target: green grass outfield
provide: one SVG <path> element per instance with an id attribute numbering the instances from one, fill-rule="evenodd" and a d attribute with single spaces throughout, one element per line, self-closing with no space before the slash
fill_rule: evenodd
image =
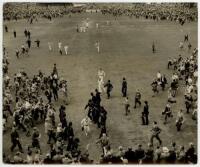
<path id="1" fill-rule="evenodd" d="M 9 53 L 10 62 L 9 69 L 10 76 L 13 78 L 13 74 L 23 67 L 30 77 L 37 73 L 39 69 L 48 74 L 52 71 L 53 63 L 57 64 L 59 75 L 68 81 L 68 85 L 70 97 L 70 103 L 66 108 L 67 118 L 72 121 L 76 136 L 80 138 L 80 146 L 83 151 L 87 144 L 90 143 L 89 152 L 91 158 L 97 160 L 101 154 L 101 150 L 100 146 L 95 144 L 100 132 L 95 125 L 91 125 L 92 132 L 87 138 L 81 130 L 80 122 L 86 113 L 84 108 L 90 96 L 90 92 L 97 88 L 97 72 L 100 67 L 106 72 L 106 76 L 105 80 L 110 79 L 113 84 L 114 88 L 111 94 L 112 98 L 108 101 L 104 93 L 102 97 L 102 104 L 108 112 L 107 126 L 108 132 L 111 142 L 111 146 L 115 151 L 120 144 L 125 147 L 129 146 L 136 147 L 136 144 L 141 143 L 146 147 L 150 137 L 150 132 L 153 120 L 157 120 L 162 129 L 161 137 L 164 145 L 168 146 L 172 141 L 176 141 L 178 145 L 184 145 L 187 147 L 189 142 L 193 142 L 197 145 L 197 124 L 191 118 L 191 114 L 185 115 L 186 121 L 182 128 L 182 131 L 177 133 L 175 125 L 176 114 L 181 108 L 185 109 L 183 94 L 185 90 L 181 87 L 178 91 L 177 102 L 172 108 L 174 112 L 174 116 L 167 125 L 163 125 L 163 118 L 161 114 L 166 104 L 167 98 L 167 91 L 159 93 L 157 97 L 152 98 L 152 89 L 150 85 L 159 70 L 166 75 L 169 82 L 173 71 L 167 69 L 167 61 L 169 57 L 177 57 L 180 53 L 184 56 L 188 56 L 187 45 L 185 45 L 185 50 L 181 52 L 178 48 L 180 41 L 183 41 L 184 34 L 189 33 L 190 40 L 193 48 L 197 46 L 197 23 L 187 23 L 183 26 L 173 22 L 163 21 L 156 22 L 151 20 L 139 19 L 131 18 L 123 16 L 116 20 L 111 16 L 104 16 L 97 13 L 87 14 L 75 14 L 70 18 L 66 16 L 62 18 L 53 19 L 52 22 L 44 19 L 39 19 L 39 22 L 32 25 L 28 24 L 26 20 L 15 21 L 3 23 L 8 26 L 10 32 L 3 34 L 3 42 Z M 146 100 L 149 101 L 150 111 L 150 126 L 141 126 L 141 114 L 143 107 L 134 110 L 133 107 L 135 92 L 137 88 L 141 90 L 142 96 L 142 101 Z M 39 39 L 41 42 L 41 48 L 37 49 L 35 42 L 30 51 L 30 57 L 24 57 L 17 59 L 15 55 L 15 48 L 20 47 L 25 42 L 24 31 L 25 27 L 31 31 L 32 41 Z M 128 117 L 124 115 L 124 110 L 123 99 L 121 95 L 121 84 L 123 76 L 127 78 L 128 86 L 128 94 L 131 104 L 131 113 Z M 37 125 L 42 133 L 41 144 L 42 151 L 44 156 L 49 148 L 46 142 L 46 136 L 44 133 L 44 124 Z M 6 132 L 3 137 L 3 149 L 5 153 L 10 153 L 10 133 Z M 76 24 L 81 25 L 89 17 L 89 27 L 86 33 L 76 33 Z M 58 41 L 61 41 L 63 45 L 69 45 L 69 55 L 59 55 L 58 50 Z M 24 137 L 24 133 L 20 132 L 21 139 L 24 147 L 30 143 L 31 138 Z M 94 46 L 96 40 L 100 40 L 100 53 L 98 55 Z M 152 54 L 151 49 L 152 41 L 155 41 L 156 49 L 158 50 L 156 54 Z M 52 53 L 48 49 L 48 42 L 53 42 L 54 44 Z M 61 103 L 61 100 L 54 104 L 57 110 Z M 17 39 L 13 38 L 13 28 L 17 33 Z M 111 25 L 106 25 L 107 20 L 111 20 Z M 99 23 L 99 29 L 96 29 L 96 23 Z M 59 118 L 57 114 L 57 123 Z"/>

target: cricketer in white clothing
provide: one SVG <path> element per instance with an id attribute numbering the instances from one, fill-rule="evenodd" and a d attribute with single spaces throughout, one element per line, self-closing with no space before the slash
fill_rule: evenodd
<path id="1" fill-rule="evenodd" d="M 65 47 L 64 45 L 64 49 L 67 56 L 68 53 L 68 48 L 70 48 L 66 45 Z"/>
<path id="2" fill-rule="evenodd" d="M 102 69 L 101 67 L 98 71 L 98 78 L 100 78 L 104 83 L 104 78 L 106 74 L 105 73 Z"/>
<path id="3" fill-rule="evenodd" d="M 90 127 L 89 126 L 91 123 L 88 117 L 87 117 L 83 118 L 83 120 L 81 121 L 81 125 L 82 129 L 85 133 L 86 136 L 88 136 L 88 134 L 90 131 Z"/>

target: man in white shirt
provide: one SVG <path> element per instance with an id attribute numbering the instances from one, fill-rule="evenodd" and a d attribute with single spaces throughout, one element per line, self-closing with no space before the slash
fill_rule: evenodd
<path id="1" fill-rule="evenodd" d="M 104 82 L 104 78 L 106 74 L 105 73 L 102 69 L 101 67 L 98 71 L 98 79 L 99 77 L 102 81 L 103 82 Z"/>
<path id="2" fill-rule="evenodd" d="M 97 50 L 98 54 L 100 51 L 100 42 L 98 41 L 96 41 L 95 46 Z"/>
<path id="3" fill-rule="evenodd" d="M 157 79 L 159 83 L 161 80 L 161 76 L 162 76 L 160 72 L 161 71 L 158 71 L 157 75 Z"/>
<path id="4" fill-rule="evenodd" d="M 65 47 L 64 45 L 64 49 L 67 56 L 68 53 L 68 48 L 70 48 L 66 45 Z"/>
<path id="5" fill-rule="evenodd" d="M 52 51 L 52 47 L 50 42 L 48 42 L 48 45 L 49 51 Z"/>
<path id="6" fill-rule="evenodd" d="M 90 131 L 90 127 L 89 126 L 91 122 L 90 121 L 88 117 L 87 117 L 83 118 L 83 120 L 81 121 L 81 125 L 82 129 L 85 133 L 86 136 L 88 136 L 88 134 Z"/>
<path id="7" fill-rule="evenodd" d="M 102 79 L 103 78 L 98 78 L 98 91 L 101 93 L 106 90 L 104 88 L 104 83 Z"/>
<path id="8" fill-rule="evenodd" d="M 179 47 L 181 50 L 185 47 L 184 46 L 183 42 L 181 42 L 179 43 Z"/>

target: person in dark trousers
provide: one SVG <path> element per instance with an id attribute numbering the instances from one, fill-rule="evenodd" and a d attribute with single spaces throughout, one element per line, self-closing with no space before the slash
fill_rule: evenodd
<path id="1" fill-rule="evenodd" d="M 28 46 L 29 50 L 31 46 L 31 42 L 30 37 L 27 41 Z"/>
<path id="2" fill-rule="evenodd" d="M 141 105 L 141 100 L 140 102 L 141 98 L 141 94 L 139 90 L 137 90 L 135 96 L 135 103 L 134 107 L 135 109 L 138 103 L 139 105 L 140 107 Z"/>
<path id="3" fill-rule="evenodd" d="M 18 146 L 20 151 L 23 152 L 23 150 L 21 144 L 19 140 L 19 135 L 15 127 L 13 127 L 11 133 L 11 142 L 12 144 L 11 149 L 12 153 L 14 149 L 17 145 Z"/>
<path id="4" fill-rule="evenodd" d="M 137 149 L 135 151 L 135 157 L 138 163 L 145 157 L 145 153 L 144 149 L 143 149 L 141 144 L 139 144 Z"/>
<path id="5" fill-rule="evenodd" d="M 126 97 L 127 95 L 127 82 L 124 76 L 122 83 L 122 93 L 123 97 Z"/>
<path id="6" fill-rule="evenodd" d="M 102 128 L 101 126 L 101 131 L 99 136 L 99 140 L 103 135 L 104 134 L 108 135 L 107 134 L 107 131 L 105 126 L 103 126 Z"/>
<path id="7" fill-rule="evenodd" d="M 110 92 L 112 91 L 113 87 L 113 85 L 112 85 L 110 80 L 108 80 L 108 82 L 103 86 L 106 87 L 107 87 L 107 92 L 106 90 L 107 96 L 108 100 L 110 97 Z"/>
<path id="8" fill-rule="evenodd" d="M 33 18 L 30 18 L 30 24 L 34 23 L 33 22 Z"/>
<path id="9" fill-rule="evenodd" d="M 45 92 L 45 94 L 48 100 L 48 103 L 51 103 L 52 94 L 50 89 L 47 89 Z"/>
<path id="10" fill-rule="evenodd" d="M 27 37 L 28 33 L 28 32 L 25 28 L 24 33 L 25 37 Z"/>
<path id="11" fill-rule="evenodd" d="M 37 48 L 41 47 L 40 46 L 40 40 L 36 39 L 38 40 L 35 41 L 37 45 Z"/>
<path id="12" fill-rule="evenodd" d="M 16 37 L 16 31 L 14 29 L 13 33 L 15 39 Z"/>
<path id="13" fill-rule="evenodd" d="M 193 100 L 192 96 L 188 96 L 190 97 L 186 97 L 185 99 L 186 113 L 189 114 L 191 109 L 192 109 L 192 106 Z"/>
<path id="14" fill-rule="evenodd" d="M 23 123 L 23 115 L 18 112 L 15 112 L 14 120 L 16 125 L 16 128 L 17 126 L 20 130 L 22 128 L 25 133 L 26 131 L 26 129 Z"/>
<path id="15" fill-rule="evenodd" d="M 53 74 L 57 74 L 58 76 L 58 72 L 56 64 L 54 64 L 53 70 Z"/>
<path id="16" fill-rule="evenodd" d="M 16 49 L 16 57 L 19 58 L 19 51 L 20 50 Z"/>
<path id="17" fill-rule="evenodd" d="M 159 135 L 161 132 L 161 130 L 158 126 L 156 121 L 154 121 L 152 131 L 151 129 L 152 133 L 150 140 L 151 145 L 153 145 L 153 139 L 155 138 L 159 141 L 160 145 L 162 144 L 162 140 L 160 139 Z"/>
<path id="18" fill-rule="evenodd" d="M 149 112 L 149 106 L 147 101 L 145 101 L 144 104 L 144 108 L 142 114 L 142 124 L 144 125 L 148 125 L 149 123 L 149 118 L 148 120 Z"/>
<path id="19" fill-rule="evenodd" d="M 196 156 L 195 151 L 194 144 L 193 143 L 189 143 L 189 147 L 186 151 L 185 156 L 187 164 L 188 163 L 197 163 L 197 154 Z"/>
<path id="20" fill-rule="evenodd" d="M 58 101 L 58 87 L 56 83 L 54 82 L 53 81 L 52 90 L 55 102 L 56 101 Z"/>
<path id="21" fill-rule="evenodd" d="M 66 116 L 65 109 L 66 109 L 65 106 L 61 105 L 59 109 L 59 114 L 60 122 L 62 123 Z"/>
<path id="22" fill-rule="evenodd" d="M 156 51 L 154 42 L 153 41 L 152 48 L 152 52 L 155 53 Z"/>
<path id="23" fill-rule="evenodd" d="M 98 104 L 97 103 L 96 96 L 95 97 L 93 92 L 91 92 L 90 95 L 91 95 L 91 99 L 94 105 Z"/>
<path id="24" fill-rule="evenodd" d="M 32 146 L 33 148 L 37 148 L 40 149 L 40 141 L 39 143 L 40 134 L 37 128 L 35 127 L 33 128 L 32 141 Z"/>
<path id="25" fill-rule="evenodd" d="M 163 92 L 165 89 L 165 85 L 167 84 L 167 80 L 164 74 L 161 78 L 161 85 L 160 85 L 162 89 Z"/>
<path id="26" fill-rule="evenodd" d="M 67 130 L 68 137 L 72 137 L 73 139 L 74 135 L 74 131 L 72 126 L 72 122 L 69 122 L 69 124 Z"/>
<path id="27" fill-rule="evenodd" d="M 190 51 L 192 47 L 191 43 L 189 41 L 188 47 L 188 51 Z"/>
<path id="28" fill-rule="evenodd" d="M 184 37 L 184 42 L 188 41 L 189 39 L 189 37 L 187 33 Z"/>
<path id="29" fill-rule="evenodd" d="M 173 116 L 172 113 L 171 107 L 169 103 L 168 103 L 165 108 L 163 112 L 162 111 L 162 115 L 166 116 L 165 117 L 164 120 L 165 118 L 164 123 L 165 125 L 167 123 L 167 119 Z"/>
<path id="30" fill-rule="evenodd" d="M 48 140 L 47 144 L 51 144 L 51 139 L 55 140 L 53 141 L 56 142 L 56 134 L 54 129 L 52 126 L 52 128 L 48 130 Z"/>
<path id="31" fill-rule="evenodd" d="M 100 110 L 99 118 L 98 122 L 98 126 L 99 128 L 102 127 L 106 127 L 107 113 L 107 112 L 103 106 L 101 106 L 99 110 Z"/>
<path id="32" fill-rule="evenodd" d="M 171 143 L 171 148 L 169 150 L 169 156 L 167 158 L 167 162 L 171 163 L 169 164 L 174 164 L 175 163 L 177 159 L 177 154 L 176 156 L 177 149 L 176 151 L 177 147 L 176 149 L 176 143 L 174 142 Z"/>
<path id="33" fill-rule="evenodd" d="M 100 106 L 101 100 L 100 92 L 96 89 L 95 88 L 96 96 L 95 97 L 97 105 Z"/>
<path id="34" fill-rule="evenodd" d="M 31 36 L 31 35 L 30 31 L 27 31 L 27 36 L 29 40 Z"/>
<path id="35" fill-rule="evenodd" d="M 130 146 L 126 152 L 125 151 L 124 158 L 128 160 L 128 163 L 132 163 L 130 164 L 136 163 L 137 159 L 136 161 L 135 152 Z"/>
<path id="36" fill-rule="evenodd" d="M 91 121 L 93 121 L 92 113 L 94 104 L 93 103 L 91 99 L 90 98 L 84 109 L 86 110 L 88 107 L 88 114 L 87 114 Z"/>
<path id="37" fill-rule="evenodd" d="M 5 32 L 8 32 L 8 28 L 6 24 L 5 27 Z"/>
<path id="38" fill-rule="evenodd" d="M 153 164 L 154 160 L 154 150 L 153 146 L 149 143 L 148 142 L 148 147 L 146 151 L 145 152 L 145 157 L 142 161 L 143 164 Z"/>
<path id="39" fill-rule="evenodd" d="M 76 31 L 79 32 L 79 28 L 77 24 Z"/>

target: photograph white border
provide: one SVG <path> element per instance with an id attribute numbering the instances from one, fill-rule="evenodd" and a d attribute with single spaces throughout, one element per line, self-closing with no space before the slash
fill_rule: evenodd
<path id="1" fill-rule="evenodd" d="M 60 3 L 58 2 L 67 3 L 69 2 L 74 3 L 152 3 L 161 3 L 165 2 L 172 3 L 180 3 L 193 2 L 198 4 L 198 29 L 200 29 L 199 22 L 199 11 L 200 13 L 199 5 L 199 1 L 197 0 L 0 0 L 0 33 L 1 31 L 0 38 L 0 56 L 1 60 L 0 67 L 0 93 L 0 109 L 1 115 L 0 119 L 1 125 L 2 123 L 2 80 L 3 76 L 2 71 L 3 48 L 3 4 L 9 2 L 41 2 L 48 3 L 52 2 Z M 0 134 L 1 132 L 0 139 L 0 166 L 5 166 L 10 167 L 14 165 L 10 164 L 4 164 L 2 160 L 3 160 L 2 154 L 3 148 L 2 143 L 3 145 L 2 137 L 3 133 L 2 129 L 2 125 L 0 127 Z M 198 127 L 197 133 L 198 131 L 197 137 L 198 135 L 197 146 L 198 160 L 197 164 L 187 164 L 183 166 L 189 166 L 193 167 L 200 166 L 199 156 L 199 152 L 200 148 L 199 143 L 200 136 L 199 132 L 199 121 L 198 123 L 197 129 Z M 62 165 L 56 165 L 52 164 L 54 165 L 23 165 L 24 166 L 30 166 L 28 167 L 37 166 L 52 166 L 57 167 Z M 198 81 L 198 109 L 200 104 L 199 100 L 199 96 L 200 92 L 199 85 L 200 84 Z M 91 165 L 95 167 L 98 166 L 105 166 L 103 165 L 92 165 L 94 164 L 89 165 L 85 165 L 81 164 L 81 166 L 91 166 Z M 164 167 L 167 166 L 167 167 L 172 166 L 181 166 L 183 165 L 178 165 L 174 164 L 176 165 L 162 165 Z M 198 50 L 199 48 L 199 30 L 198 32 Z M 147 165 L 150 167 L 157 165 L 161 165 L 161 164 L 155 164 L 151 165 Z M 80 164 L 75 164 L 77 165 L 66 165 L 71 167 L 79 165 Z M 15 167 L 20 167 L 21 165 L 16 164 Z M 198 115 L 198 122 L 200 117 L 200 116 L 199 112 Z M 200 75 L 199 76 L 200 73 L 198 69 L 198 71 L 198 78 Z M 198 58 L 198 66 L 200 61 Z M 114 166 L 112 165 L 105 165 L 108 166 Z M 117 165 L 120 166 L 125 166 L 123 165 Z M 145 165 L 139 165 L 142 166 L 147 166 Z M 135 166 L 137 165 L 132 165 Z"/>

